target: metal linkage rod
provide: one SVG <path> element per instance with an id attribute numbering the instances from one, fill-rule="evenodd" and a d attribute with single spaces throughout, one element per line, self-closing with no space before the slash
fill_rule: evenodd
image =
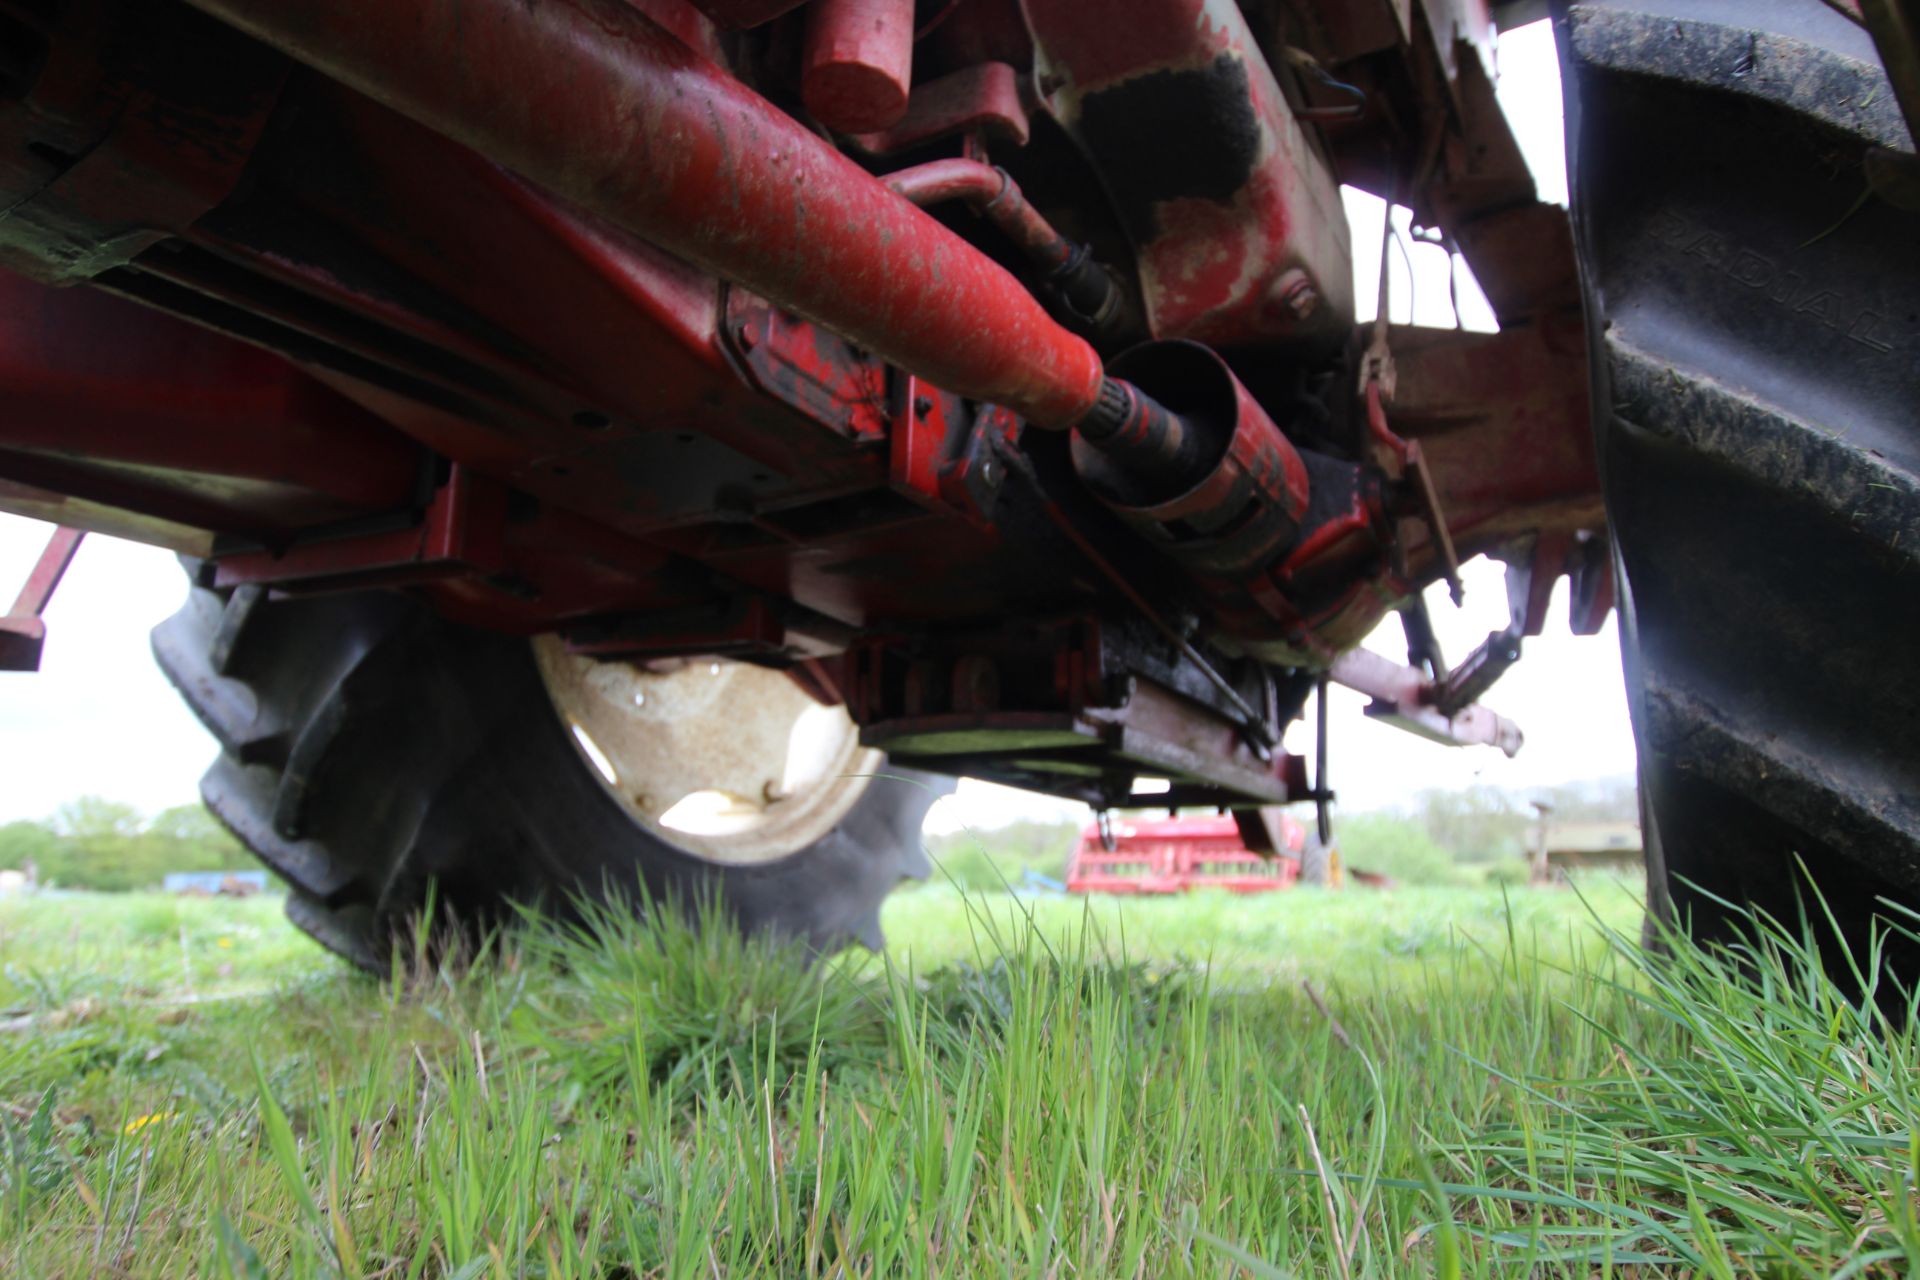
<path id="1" fill-rule="evenodd" d="M 41 615 L 69 566 L 84 536 L 84 530 L 62 526 L 56 528 L 18 595 L 10 612 L 0 618 L 0 671 L 34 671 L 38 668 L 46 631 Z"/>

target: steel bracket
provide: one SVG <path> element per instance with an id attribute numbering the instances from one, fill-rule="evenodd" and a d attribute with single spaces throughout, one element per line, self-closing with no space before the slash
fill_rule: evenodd
<path id="1" fill-rule="evenodd" d="M 1436 705 L 1436 685 L 1419 668 L 1401 665 L 1366 649 L 1354 649 L 1335 659 L 1328 673 L 1332 681 L 1370 696 L 1373 700 L 1366 714 L 1433 741 L 1448 745 L 1493 745 L 1509 756 L 1516 755 L 1525 737 L 1517 725 L 1476 703 L 1447 714 Z"/>
<path id="2" fill-rule="evenodd" d="M 257 583 L 290 590 L 358 589 L 370 586 L 412 585 L 451 578 L 496 575 L 506 567 L 502 543 L 508 494 L 503 486 L 455 463 L 445 483 L 435 490 L 423 517 L 396 520 L 397 527 L 381 529 L 343 528 L 328 536 L 306 538 L 280 549 L 235 551 L 224 555 L 216 544 L 215 586 L 225 588 Z"/>
<path id="3" fill-rule="evenodd" d="M 62 526 L 54 530 L 8 614 L 0 618 L 0 671 L 38 671 L 47 629 L 41 615 L 70 564 L 84 536 L 84 530 Z"/>

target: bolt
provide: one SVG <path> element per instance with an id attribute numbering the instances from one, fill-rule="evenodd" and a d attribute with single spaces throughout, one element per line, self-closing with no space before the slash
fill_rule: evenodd
<path id="1" fill-rule="evenodd" d="M 914 409 L 917 416 L 924 418 L 930 414 L 935 406 L 932 399 L 921 395 L 914 400 Z"/>
<path id="2" fill-rule="evenodd" d="M 739 346 L 744 350 L 750 351 L 757 344 L 757 334 L 751 323 L 742 321 L 737 327 L 736 336 Z"/>
<path id="3" fill-rule="evenodd" d="M 1287 271 L 1277 278 L 1269 291 L 1269 315 L 1282 308 L 1295 321 L 1306 321 L 1317 311 L 1321 301 L 1319 293 L 1305 272 L 1297 267 Z"/>

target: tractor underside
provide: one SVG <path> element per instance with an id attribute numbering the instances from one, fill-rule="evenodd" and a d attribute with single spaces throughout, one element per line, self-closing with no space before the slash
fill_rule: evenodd
<path id="1" fill-rule="evenodd" d="M 202 586 L 271 598 L 408 587 L 458 624 L 521 635 L 557 634 L 569 652 L 658 672 L 714 656 L 782 671 L 899 762 L 1115 805 L 1143 774 L 1171 781 L 1164 803 L 1252 807 L 1313 797 L 1318 783 L 1278 742 L 1323 678 L 1371 692 L 1380 713 L 1439 740 L 1518 748 L 1518 731 L 1476 705 L 1570 573 L 1575 631 L 1596 631 L 1614 596 L 1589 413 L 1588 344 L 1566 210 L 1541 202 L 1494 98 L 1485 0 L 784 0 L 0 0 L 0 509 L 157 543 L 196 559 Z M 1382 195 L 1468 264 L 1499 320 L 1499 333 L 1357 325 L 1341 183 Z M 1418 591 L 1483 552 L 1509 563 L 1514 626 L 1451 669 L 1426 638 Z M 1354 649 L 1394 609 L 1407 611 L 1410 664 Z"/>

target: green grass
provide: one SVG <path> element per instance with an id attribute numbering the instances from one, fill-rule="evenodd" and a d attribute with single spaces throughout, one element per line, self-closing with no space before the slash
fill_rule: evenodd
<path id="1" fill-rule="evenodd" d="M 1629 941 L 1637 909 L 1619 886 L 1596 883 L 1585 894 L 1459 889 L 1088 904 L 923 891 L 890 905 L 891 955 L 809 967 L 771 945 L 607 916 L 596 933 L 522 932 L 469 970 L 420 966 L 384 984 L 354 978 L 295 941 L 266 903 L 79 898 L 0 903 L 0 1103 L 0 1274 L 27 1276 L 951 1276 L 1908 1275 L 1919 1269 L 1914 1035 L 1844 1001 L 1787 938 L 1767 950 L 1753 982 L 1692 951 L 1654 966 Z"/>

